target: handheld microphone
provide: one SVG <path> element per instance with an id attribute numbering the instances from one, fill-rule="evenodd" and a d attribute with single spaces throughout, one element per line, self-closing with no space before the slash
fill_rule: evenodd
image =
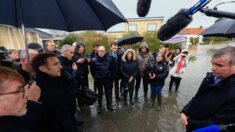
<path id="1" fill-rule="evenodd" d="M 198 11 L 201 8 L 208 4 L 211 0 L 200 0 L 200 1 L 190 8 L 188 9 L 182 9 L 174 16 L 169 19 L 168 20 L 159 30 L 157 34 L 158 38 L 162 41 L 168 40 L 169 39 L 179 32 L 181 30 L 191 23 L 192 19 L 192 15 Z"/>
<path id="2" fill-rule="evenodd" d="M 205 127 L 194 130 L 191 132 L 217 132 L 230 130 L 230 128 L 234 129 L 235 125 L 235 123 L 231 123 L 233 124 L 221 125 L 212 125 Z"/>
<path id="3" fill-rule="evenodd" d="M 206 127 L 195 130 L 192 132 L 219 132 L 220 130 L 219 126 L 215 125 L 211 125 L 211 126 Z"/>
<path id="4" fill-rule="evenodd" d="M 207 15 L 208 16 L 210 16 L 220 18 L 224 17 L 228 18 L 235 19 L 235 13 L 228 12 L 224 11 L 220 11 L 213 9 L 203 8 L 202 7 L 199 11 Z"/>
<path id="5" fill-rule="evenodd" d="M 144 17 L 148 14 L 151 4 L 151 0 L 138 0 L 137 5 L 137 13 L 139 17 Z"/>

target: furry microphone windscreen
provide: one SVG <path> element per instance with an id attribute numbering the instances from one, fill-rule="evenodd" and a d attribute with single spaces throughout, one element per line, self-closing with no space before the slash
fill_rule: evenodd
<path id="1" fill-rule="evenodd" d="M 168 40 L 169 39 L 179 32 L 181 30 L 187 26 L 188 25 L 189 25 L 192 20 L 192 17 L 191 17 L 187 14 L 185 9 L 181 9 L 177 14 L 169 19 L 168 20 L 159 30 L 157 34 L 158 38 L 162 41 Z"/>
<path id="2" fill-rule="evenodd" d="M 151 4 L 151 0 L 138 0 L 137 5 L 137 13 L 139 17 L 144 17 L 148 14 Z"/>

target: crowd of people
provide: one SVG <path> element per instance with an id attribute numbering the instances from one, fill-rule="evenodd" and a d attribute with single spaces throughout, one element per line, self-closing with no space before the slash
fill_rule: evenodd
<path id="1" fill-rule="evenodd" d="M 0 131 L 13 130 L 48 132 L 54 131 L 59 132 L 74 132 L 83 131 L 76 127 L 82 122 L 75 119 L 76 108 L 79 107 L 79 95 L 89 89 L 90 89 L 88 76 L 90 72 L 94 80 L 94 92 L 98 94 L 98 101 L 97 113 L 101 115 L 104 109 L 103 104 L 103 94 L 105 94 L 106 104 L 107 110 L 114 112 L 112 92 L 114 88 L 115 98 L 117 102 L 123 102 L 123 106 L 134 105 L 135 101 L 139 99 L 138 91 L 142 80 L 145 101 L 149 100 L 148 91 L 150 84 L 150 106 L 156 109 L 156 111 L 160 111 L 162 106 L 162 89 L 165 84 L 165 80 L 170 74 L 169 92 L 172 92 L 173 83 L 175 86 L 175 92 L 179 90 L 180 83 L 188 63 L 187 56 L 189 52 L 178 47 L 173 51 L 166 45 L 162 45 L 156 52 L 150 53 L 147 42 L 141 42 L 138 51 L 132 50 L 128 44 L 118 47 L 117 43 L 111 43 L 111 47 L 108 52 L 104 46 L 98 44 L 94 44 L 92 53 L 87 54 L 85 44 L 81 41 L 75 42 L 73 46 L 66 44 L 62 46 L 60 50 L 57 50 L 53 41 L 47 41 L 44 48 L 38 44 L 33 43 L 29 44 L 27 53 L 24 49 L 18 56 L 18 50 L 8 50 L 6 55 L 1 55 L 1 60 L 0 73 L 0 124 L 6 124 L 0 127 Z M 201 99 L 206 100 L 211 97 L 202 95 L 211 91 L 203 88 L 207 86 L 202 85 L 195 97 L 182 111 L 181 115 L 182 123 L 187 126 L 189 131 L 199 127 L 205 126 L 206 124 L 221 123 L 225 122 L 226 117 L 220 117 L 232 107 L 221 111 L 217 116 L 222 120 L 209 120 L 202 125 L 187 125 L 200 120 L 209 117 L 215 113 L 231 99 L 224 99 L 224 103 L 214 106 L 215 102 L 209 105 L 206 103 L 201 105 L 213 111 L 203 116 L 192 111 L 202 106 L 191 102 L 197 102 Z M 216 79 L 211 79 L 221 83 L 228 87 L 226 83 L 222 83 L 231 73 L 233 81 L 234 70 L 228 75 L 220 76 L 219 72 L 214 69 L 225 65 L 219 63 L 217 59 L 225 54 L 227 55 L 228 51 L 215 54 L 212 60 L 213 67 L 212 71 L 215 75 L 219 74 Z M 218 91 L 213 93 L 219 99 L 220 95 L 217 96 Z M 232 52 L 227 59 L 231 56 L 234 56 L 234 51 L 230 51 Z M 234 66 L 233 59 L 230 64 Z M 157 104 L 155 107 L 155 99 L 157 99 Z M 233 98 L 228 92 L 223 93 L 228 94 Z M 0 54 L 4 54 L 3 50 Z M 231 82 L 231 85 L 235 84 Z"/>
<path id="2" fill-rule="evenodd" d="M 0 64 L 16 70 L 18 73 L 12 72 L 21 78 L 20 83 L 22 85 L 20 91 L 15 92 L 24 92 L 24 97 L 27 101 L 27 108 L 28 112 L 22 114 L 24 118 L 20 119 L 24 122 L 24 125 L 29 125 L 31 129 L 37 128 L 38 131 L 77 131 L 76 125 L 80 122 L 75 119 L 76 106 L 78 108 L 79 97 L 80 93 L 84 92 L 90 88 L 88 76 L 90 72 L 94 80 L 94 90 L 98 95 L 98 104 L 97 113 L 102 115 L 103 109 L 103 94 L 105 94 L 106 106 L 109 111 L 114 111 L 112 94 L 114 88 L 115 98 L 117 102 L 123 101 L 123 106 L 134 105 L 135 101 L 139 98 L 138 92 L 140 87 L 141 80 L 142 78 L 144 93 L 144 97 L 147 102 L 148 98 L 148 88 L 150 83 L 151 88 L 151 92 L 150 96 L 151 100 L 151 106 L 154 107 L 156 96 L 158 102 L 156 110 L 160 111 L 162 102 L 161 91 L 166 78 L 168 75 L 170 67 L 185 59 L 189 51 L 171 53 L 168 46 L 161 46 L 158 52 L 150 53 L 147 42 L 141 43 L 137 52 L 135 50 L 128 48 L 131 47 L 127 44 L 120 47 L 115 43 L 111 44 L 110 51 L 106 51 L 104 46 L 98 44 L 94 44 L 92 53 L 88 54 L 85 49 L 85 44 L 81 41 L 75 42 L 73 46 L 66 44 L 62 46 L 60 50 L 57 50 L 53 41 L 47 41 L 44 48 L 38 44 L 34 43 L 30 43 L 28 46 L 28 54 L 25 50 L 21 50 L 19 54 L 17 50 L 7 50 L 5 57 Z M 185 62 L 178 67 L 177 73 L 182 73 L 181 68 L 186 65 L 186 59 Z M 1 70 L 11 70 L 1 66 Z M 3 65 L 8 62 L 12 62 L 11 65 Z M 21 77 L 17 74 L 20 74 L 23 78 L 23 82 Z M 43 122 L 38 122 L 39 120 L 43 120 Z M 22 90 L 23 87 L 28 88 Z M 175 58 L 179 60 L 174 60 Z M 25 86 L 24 84 L 29 84 Z"/>

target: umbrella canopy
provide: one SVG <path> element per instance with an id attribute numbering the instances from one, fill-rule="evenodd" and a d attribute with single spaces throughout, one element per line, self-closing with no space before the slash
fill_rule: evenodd
<path id="1" fill-rule="evenodd" d="M 127 36 L 126 36 L 122 38 L 118 39 L 116 43 L 119 45 L 117 46 L 121 46 L 125 44 L 130 44 L 128 45 L 136 44 L 138 42 L 142 41 L 144 37 L 143 37 L 139 35 L 129 35 Z"/>
<path id="2" fill-rule="evenodd" d="M 40 44 L 36 43 L 32 42 L 34 43 L 30 43 L 26 46 L 28 46 L 28 49 L 33 49 L 39 52 L 39 53 L 42 52 L 43 52 L 43 48 Z"/>
<path id="3" fill-rule="evenodd" d="M 162 43 L 171 43 L 169 44 L 180 43 L 188 41 L 187 40 L 187 38 L 183 36 L 176 35 L 171 38 L 165 41 L 162 41 Z"/>
<path id="4" fill-rule="evenodd" d="M 206 37 L 212 36 L 217 37 L 235 37 L 235 20 L 231 19 L 224 19 L 214 24 L 201 33 L 200 35 L 204 35 L 202 36 Z"/>
<path id="5" fill-rule="evenodd" d="M 2 0 L 0 3 L 0 24 L 3 24 L 17 27 L 21 27 L 22 23 L 27 28 L 41 28 L 61 30 L 70 32 L 74 31 L 85 30 L 106 30 L 112 26 L 118 23 L 122 22 L 126 22 L 126 18 L 122 14 L 111 0 Z"/>

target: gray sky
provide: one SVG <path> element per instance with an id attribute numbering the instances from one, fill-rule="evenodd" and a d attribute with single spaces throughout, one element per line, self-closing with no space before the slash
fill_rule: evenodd
<path id="1" fill-rule="evenodd" d="M 182 8 L 188 8 L 190 7 L 199 1 L 200 0 L 152 0 L 152 2 L 149 13 L 148 14 L 146 17 L 154 17 L 163 16 L 165 17 L 164 22 L 165 23 L 167 19 L 168 19 L 172 16 L 173 16 Z M 138 18 L 136 11 L 137 0 L 113 0 L 113 1 L 126 18 Z M 199 12 L 193 16 L 193 22 L 188 26 L 191 27 L 198 27 L 200 26 L 207 27 L 213 24 L 216 19 L 212 17 L 208 17 Z M 234 12 L 235 14 L 235 3 L 227 3 L 229 4 L 225 4 L 218 6 L 219 11 L 220 10 Z M 215 7 L 213 6 L 221 2 L 228 1 L 232 1 L 230 0 L 213 0 L 207 5 L 211 8 Z"/>
<path id="2" fill-rule="evenodd" d="M 154 17 L 165 16 L 163 24 L 164 23 L 171 17 L 175 15 L 181 8 L 189 8 L 199 1 L 200 0 L 152 0 L 152 2 L 148 15 L 145 17 Z M 136 12 L 137 0 L 112 0 L 118 8 L 123 14 L 126 18 L 138 18 L 138 16 Z M 199 12 L 193 15 L 193 22 L 187 27 L 200 27 L 198 26 L 208 27 L 213 24 L 216 19 L 212 17 L 208 17 Z M 219 11 L 220 10 L 234 12 L 235 14 L 235 3 L 227 3 L 229 4 L 225 4 L 218 6 Z M 214 5 L 215 5 L 219 3 L 229 1 L 233 1 L 231 0 L 213 0 L 206 6 L 208 6 L 213 9 Z M 107 31 L 113 31 L 122 30 L 123 26 L 123 24 L 119 24 L 112 27 Z M 50 30 L 43 30 L 49 32 L 53 32 Z M 54 33 L 56 32 L 58 31 L 54 31 Z"/>

